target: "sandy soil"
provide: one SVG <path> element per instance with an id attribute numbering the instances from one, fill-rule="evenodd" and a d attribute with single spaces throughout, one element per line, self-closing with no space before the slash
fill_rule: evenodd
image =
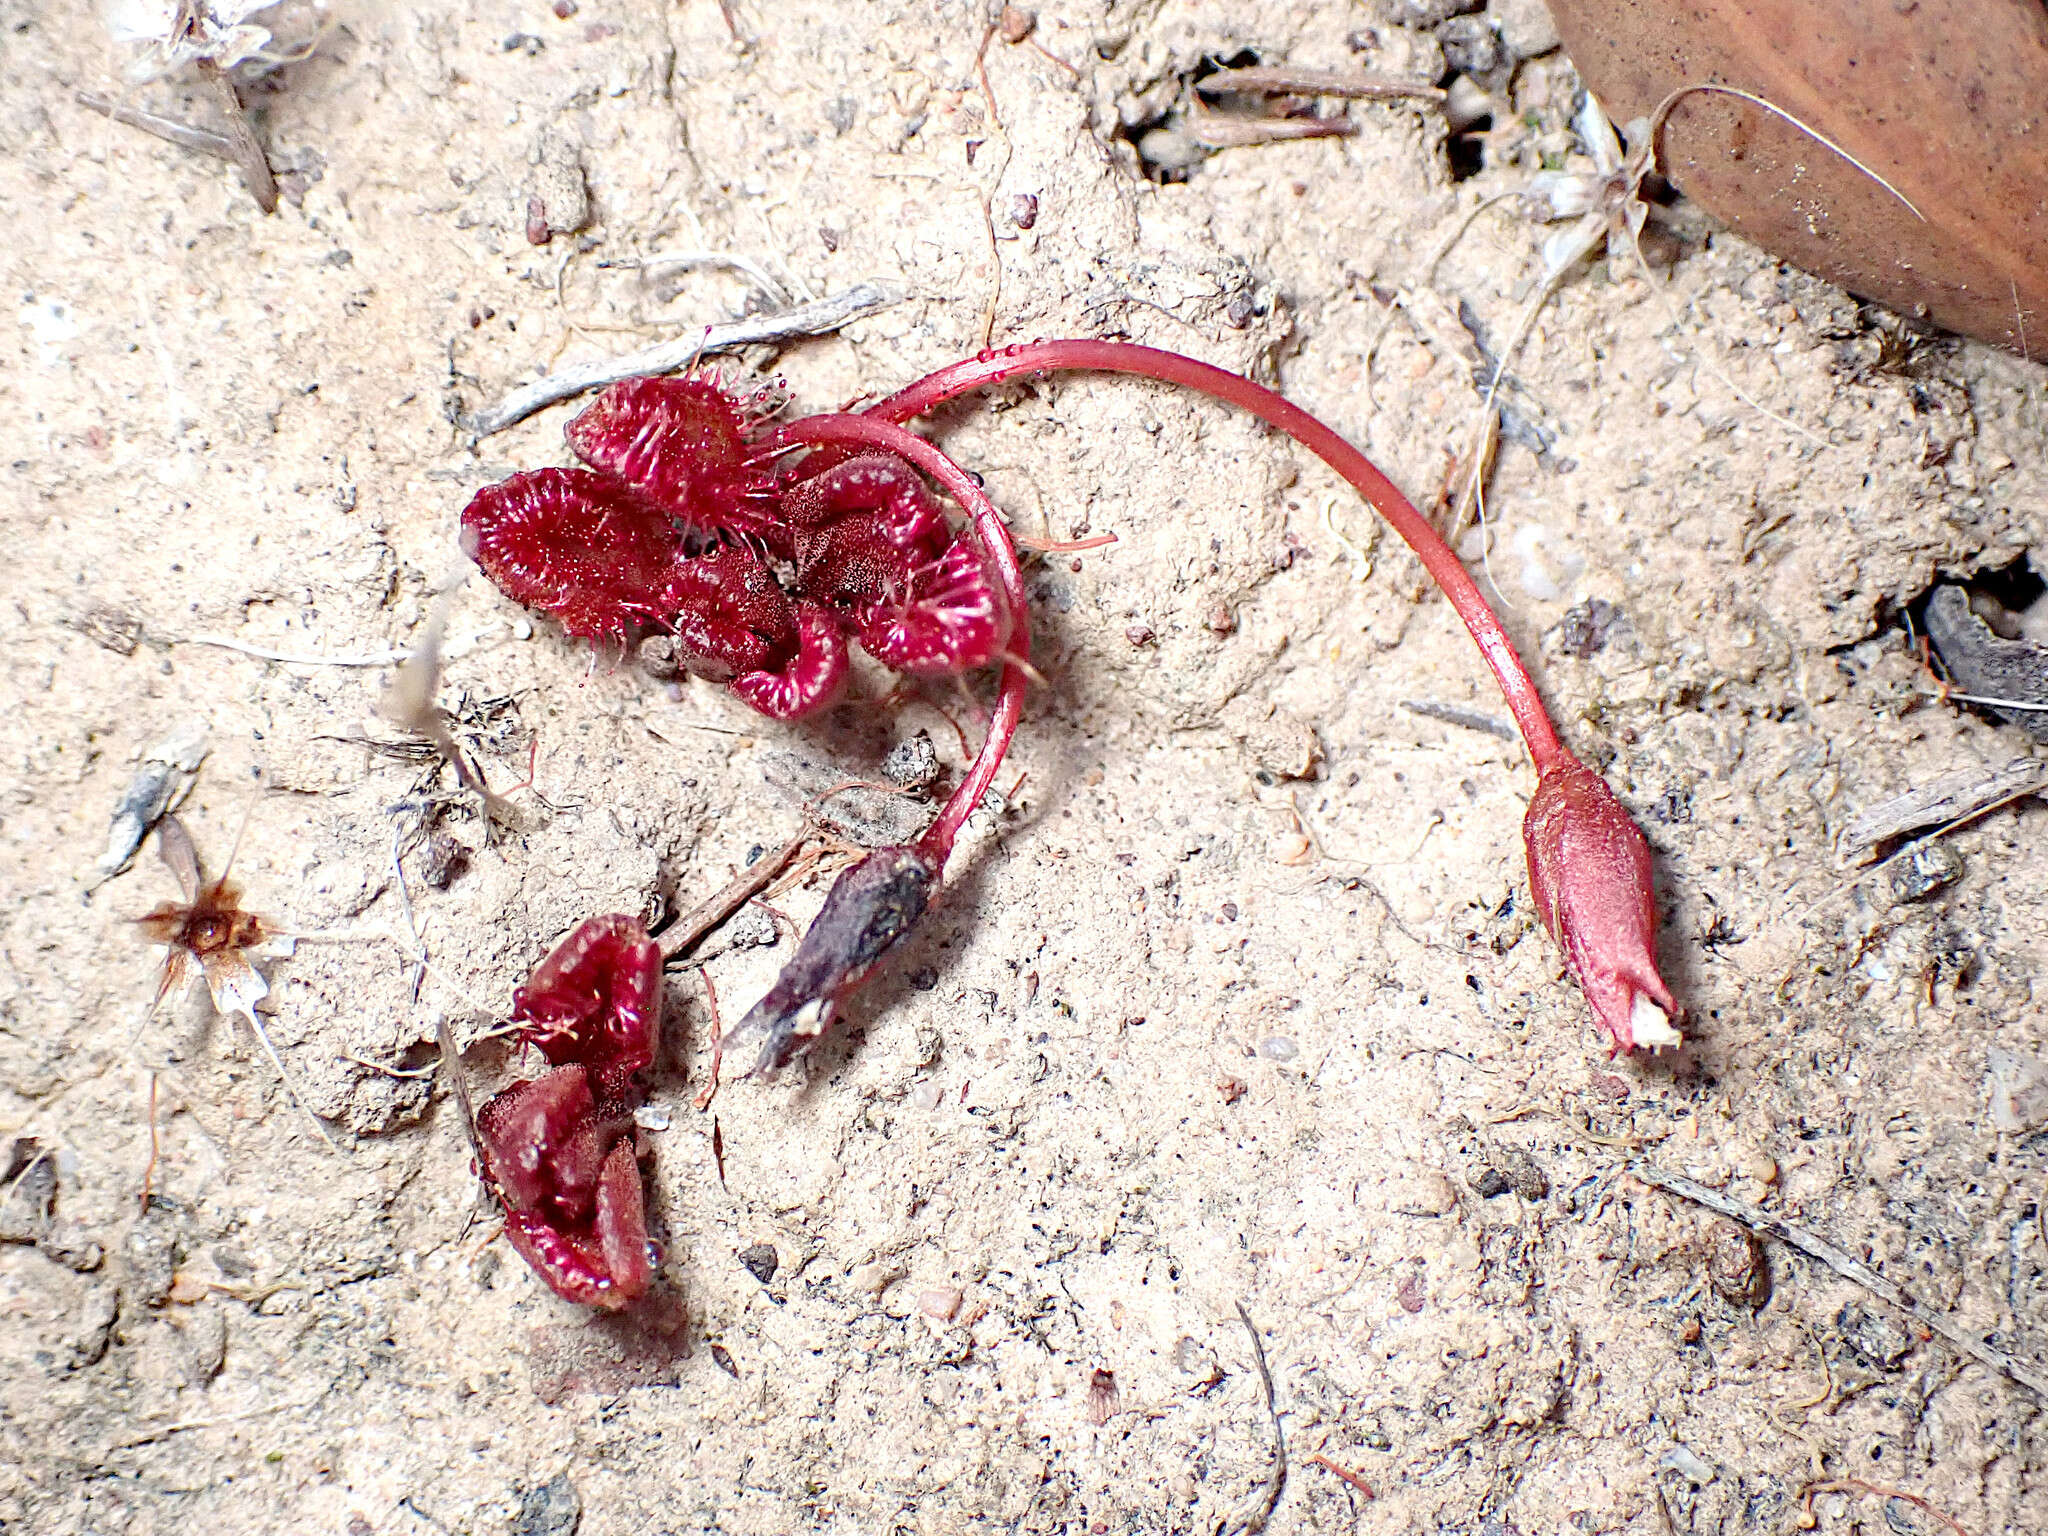
<path id="1" fill-rule="evenodd" d="M 1522 353 L 1492 495 L 1491 575 L 1566 731 L 1641 816 L 1658 855 L 1667 969 L 1694 1038 L 1678 1060 L 1612 1062 L 1528 907 L 1517 827 L 1533 779 L 1519 747 L 1441 710 L 1502 711 L 1449 609 L 1318 465 L 1226 410 L 1133 381 L 1058 379 L 948 412 L 935 428 L 1027 530 L 1120 541 L 1032 572 L 1042 672 L 1014 757 L 1024 787 L 964 848 L 941 914 L 892 965 L 806 1081 L 731 1084 L 699 1115 L 710 1020 L 695 977 L 672 978 L 649 1185 L 680 1330 L 620 1332 L 553 1298 L 496 1237 L 451 1097 L 426 1077 L 438 1021 L 475 1041 L 537 958 L 582 915 L 685 907 L 796 827 L 805 796 L 923 730 L 956 768 L 986 685 L 787 728 L 591 659 L 475 581 L 456 603 L 443 699 L 528 821 L 494 842 L 459 804 L 438 813 L 468 867 L 435 890 L 419 838 L 433 767 L 372 750 L 381 668 L 268 662 L 199 637 L 300 657 L 378 658 L 415 644 L 470 492 L 515 468 L 564 461 L 562 407 L 474 445 L 450 420 L 548 368 L 682 334 L 763 301 L 730 267 L 649 279 L 629 263 L 673 250 L 743 256 L 794 297 L 885 279 L 906 297 L 837 336 L 743 358 L 812 409 L 893 387 L 993 339 L 1088 333 L 1161 344 L 1276 381 L 1428 498 L 1478 420 L 1472 332 L 1498 348 L 1523 308 L 1545 232 L 1503 201 L 1430 265 L 1466 213 L 1572 149 L 1570 67 L 1554 54 L 1522 65 L 1479 174 L 1456 180 L 1432 109 L 1355 104 L 1356 137 L 1224 150 L 1159 183 L 1137 156 L 1207 58 L 1435 71 L 1431 47 L 1364 4 L 1078 0 L 989 48 L 980 4 L 737 0 L 738 42 L 714 2 L 340 6 L 324 46 L 252 97 L 289 198 L 265 218 L 227 168 L 84 111 L 73 88 L 125 89 L 91 15 L 3 0 L 0 27 L 9 298 L 0 816 L 0 1130 L 43 1151 L 0 1218 L 0 1530 L 43 1533 L 1214 1532 L 1259 1518 L 1276 1442 L 1241 1306 L 1264 1348 L 1288 1451 L 1272 1531 L 1727 1532 L 1795 1529 L 1808 1483 L 1852 1479 L 1920 1495 L 1975 1535 L 2048 1529 L 2042 1401 L 1907 1324 L 1864 1289 L 1775 1243 L 1764 1304 L 1715 1278 L 1714 1218 L 1630 1176 L 1637 1156 L 1810 1226 L 2022 1360 L 2048 1361 L 2047 1107 L 1993 1124 L 1993 1054 L 2043 1052 L 2042 807 L 2025 800 L 1948 837 L 1953 879 L 1918 901 L 1886 871 L 1852 882 L 1835 844 L 1856 813 L 1919 782 L 2029 751 L 2022 733 L 1939 702 L 1899 616 L 1936 576 L 2003 567 L 2048 538 L 2043 369 L 1962 345 L 1883 349 L 1881 318 L 1732 238 L 1689 225 L 1667 289 L 1602 260 L 1565 281 Z M 158 961 L 130 921 L 177 892 L 153 848 L 98 885 L 110 816 L 149 751 L 189 727 L 209 745 L 182 819 L 279 927 L 328 935 L 269 965 L 268 1033 L 337 1147 L 317 1138 L 246 1031 L 192 996 L 150 1018 Z M 1848 1488 L 1812 1502 L 1822 1531 L 1945 1531 L 1920 1507 Z M 766 988 L 788 944 L 725 949 L 708 967 L 729 1018 Z M 126 88 L 135 105 L 205 123 L 211 104 L 190 79 Z M 517 1074 L 502 1041 L 464 1053 L 480 1092 Z M 394 848 L 431 969 L 410 963 Z M 817 879 L 777 903 L 801 923 L 823 894 Z M 562 232 L 529 244 L 530 198 Z"/>

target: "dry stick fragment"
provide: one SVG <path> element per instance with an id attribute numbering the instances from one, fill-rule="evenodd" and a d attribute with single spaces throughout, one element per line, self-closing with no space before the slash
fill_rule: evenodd
<path id="1" fill-rule="evenodd" d="M 131 1449 L 163 1440 L 175 1434 L 243 1422 L 273 1413 L 311 1407 L 327 1394 L 325 1389 L 304 1400 L 279 1402 L 221 1415 L 178 1421 L 152 1429 L 138 1436 L 108 1446 L 108 1452 Z"/>
<path id="2" fill-rule="evenodd" d="M 655 935 L 664 963 L 686 956 L 703 937 L 722 924 L 748 902 L 761 893 L 813 838 L 812 828 L 807 827 L 776 852 L 762 856 L 719 890 Z"/>
<path id="3" fill-rule="evenodd" d="M 712 1055 L 706 1084 L 693 1099 L 693 1106 L 700 1112 L 706 1111 L 715 1097 L 720 1084 L 724 1030 L 714 984 L 707 968 L 700 968 L 697 973 L 705 991 L 711 1026 Z"/>
<path id="4" fill-rule="evenodd" d="M 139 1202 L 142 1212 L 147 1213 L 152 1195 L 154 1174 L 159 1160 L 158 1111 L 158 1073 L 150 1070 L 148 1108 L 149 1155 L 142 1178 Z"/>
<path id="5" fill-rule="evenodd" d="M 287 665 L 324 666 L 347 668 L 379 668 L 402 665 L 414 653 L 399 651 L 381 652 L 350 656 L 327 656 L 282 652 L 246 644 L 226 637 L 197 633 L 182 639 L 171 638 L 167 643 L 197 645 L 225 650 L 253 658 Z"/>
<path id="6" fill-rule="evenodd" d="M 1274 1461 L 1258 1508 L 1244 1519 L 1241 1528 L 1246 1536 L 1253 1536 L 1265 1528 L 1276 1508 L 1284 1489 L 1287 1471 L 1287 1457 L 1284 1427 L 1276 1405 L 1274 1384 L 1261 1337 L 1243 1302 L 1239 1301 L 1236 1306 L 1239 1317 L 1251 1340 L 1254 1362 L 1262 1384 L 1266 1407 L 1275 1432 Z"/>
<path id="7" fill-rule="evenodd" d="M 1307 1456 L 1305 1460 L 1328 1471 L 1369 1499 L 1377 1499 L 1377 1494 L 1370 1482 L 1361 1475 L 1343 1467 L 1318 1451 Z"/>
<path id="8" fill-rule="evenodd" d="M 993 220 L 993 196 L 1013 158 L 1014 147 L 1001 115 L 986 68 L 986 56 L 989 45 L 1003 25 L 1000 18 L 988 26 L 976 55 L 976 74 L 989 111 L 992 129 L 1002 138 L 1003 154 L 979 199 L 991 264 L 990 289 L 982 317 L 978 344 L 984 349 L 990 345 L 1002 290 L 1002 258 Z"/>
<path id="9" fill-rule="evenodd" d="M 73 93 L 77 103 L 114 121 L 143 131 L 180 147 L 227 161 L 239 163 L 237 144 L 227 136 L 123 104 L 101 95 L 81 90 Z"/>
<path id="10" fill-rule="evenodd" d="M 1931 844 L 1966 825 L 2042 790 L 2042 784 L 2027 784 L 1985 803 L 1979 804 L 1919 837 L 1903 844 L 1890 855 L 1856 872 L 1773 922 L 1798 922 L 1826 903 L 1854 889 L 1901 860 L 1909 858 Z"/>
<path id="11" fill-rule="evenodd" d="M 1945 774 L 1864 810 L 1849 823 L 1842 840 L 1842 852 L 1846 858 L 1857 858 L 1882 842 L 1926 826 L 1953 822 L 2018 797 L 2048 789 L 2048 763 L 2022 756 L 1994 769 L 1971 768 Z"/>
<path id="12" fill-rule="evenodd" d="M 1946 1524 L 1959 1536 L 1969 1536 L 1969 1532 L 1959 1521 L 1918 1495 L 1854 1478 L 1842 1478 L 1808 1484 L 1800 1493 L 1802 1505 L 1810 1515 L 1812 1495 L 1825 1492 L 1853 1492 L 1901 1500 L 1913 1505 Z"/>
<path id="13" fill-rule="evenodd" d="M 1347 70 L 1284 66 L 1258 66 L 1218 71 L 1196 82 L 1197 91 L 1213 94 L 1302 94 L 1373 100 L 1408 99 L 1441 104 L 1448 93 L 1434 86 Z"/>
<path id="14" fill-rule="evenodd" d="M 1644 1182 L 1721 1214 L 1757 1233 L 1777 1237 L 1905 1313 L 1971 1357 L 2048 1399 L 2048 1375 L 1985 1343 L 1943 1315 L 1917 1301 L 1901 1287 L 1840 1248 L 1813 1233 L 1763 1209 L 1725 1195 L 1692 1180 L 1638 1162 L 1630 1165 L 1630 1171 Z"/>
<path id="15" fill-rule="evenodd" d="M 1325 117 L 1249 119 L 1198 110 L 1186 118 L 1187 135 L 1195 144 L 1211 149 L 1255 146 L 1279 141 L 1356 135 L 1358 126 L 1344 117 Z"/>
<path id="16" fill-rule="evenodd" d="M 228 137 L 233 151 L 230 157 L 240 169 L 247 188 L 264 214 L 275 213 L 278 201 L 278 190 L 263 150 L 247 118 L 231 79 L 212 59 L 202 57 L 196 61 L 197 70 L 214 92 L 228 123 Z"/>
<path id="17" fill-rule="evenodd" d="M 806 827 L 780 849 L 755 861 L 726 885 L 655 935 L 665 964 L 687 955 L 701 939 L 732 917 L 743 906 L 762 894 L 820 832 L 830 832 L 822 818 L 822 804 L 848 788 L 870 788 L 898 794 L 909 793 L 898 786 L 861 780 L 844 780 L 813 797 L 806 808 Z"/>
<path id="18" fill-rule="evenodd" d="M 771 314 L 707 326 L 699 333 L 612 358 L 566 368 L 510 392 L 501 401 L 459 421 L 462 430 L 480 438 L 505 429 L 546 406 L 599 387 L 630 378 L 667 373 L 686 368 L 703 353 L 827 333 L 902 301 L 902 291 L 883 283 L 867 281 L 818 302 Z"/>

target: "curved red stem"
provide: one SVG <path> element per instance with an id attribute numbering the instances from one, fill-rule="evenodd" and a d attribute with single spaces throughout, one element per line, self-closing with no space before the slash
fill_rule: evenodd
<path id="1" fill-rule="evenodd" d="M 1011 626 L 1007 651 L 1029 660 L 1029 621 L 1021 573 L 1009 531 L 997 508 L 976 480 L 940 449 L 897 424 L 865 414 L 819 414 L 780 426 L 762 446 L 771 453 L 785 448 L 818 444 L 862 445 L 885 450 L 909 462 L 935 479 L 968 512 L 985 557 L 1000 588 Z M 941 870 L 961 829 L 992 783 L 1020 721 L 1029 675 L 1013 662 L 1003 665 L 998 697 L 984 742 L 971 767 L 917 846 Z"/>
<path id="2" fill-rule="evenodd" d="M 1339 434 L 1277 393 L 1228 371 L 1174 353 L 1125 343 L 1071 339 L 1016 344 L 943 368 L 868 409 L 867 417 L 900 423 L 921 415 L 947 400 L 1020 375 L 1058 371 L 1086 371 L 1130 374 L 1182 385 L 1253 414 L 1309 449 L 1346 480 L 1411 547 L 1459 614 L 1494 675 L 1541 775 L 1564 751 L 1538 691 L 1502 625 L 1462 563 L 1437 531 L 1368 458 Z"/>

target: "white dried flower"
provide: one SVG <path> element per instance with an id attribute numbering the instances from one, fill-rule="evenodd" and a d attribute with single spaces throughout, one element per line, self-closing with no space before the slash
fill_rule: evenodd
<path id="1" fill-rule="evenodd" d="M 224 71 L 250 62 L 274 66 L 304 57 L 317 42 L 322 29 L 320 18 L 304 5 L 279 4 L 277 0 L 100 0 L 101 18 L 115 44 L 134 53 L 125 72 L 136 83 L 161 78 L 202 60 Z M 304 33 L 280 44 L 280 23 L 287 33 Z"/>

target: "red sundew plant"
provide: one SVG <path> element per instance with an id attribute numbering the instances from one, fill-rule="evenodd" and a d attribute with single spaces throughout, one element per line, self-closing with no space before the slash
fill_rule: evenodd
<path id="1" fill-rule="evenodd" d="M 1058 340 L 1008 346 L 939 370 L 860 413 L 818 415 L 770 427 L 760 397 L 741 400 L 708 377 L 634 379 L 608 388 L 566 430 L 571 447 L 589 468 L 530 471 L 479 491 L 462 517 L 478 563 L 508 597 L 555 617 L 567 633 L 608 645 L 651 632 L 672 635 L 683 664 L 776 719 L 802 716 L 834 700 L 847 674 L 849 638 L 894 671 L 941 676 L 1002 662 L 998 697 L 981 750 L 927 832 L 912 846 L 878 848 L 842 875 L 770 992 L 731 1029 L 723 1044 L 759 1040 L 756 1074 L 785 1066 L 828 1029 L 841 1004 L 928 909 L 959 831 L 989 789 L 1019 722 L 1028 681 L 1029 617 L 1008 526 L 971 474 L 903 425 L 949 400 L 1017 377 L 1068 371 L 1125 373 L 1185 387 L 1257 416 L 1323 459 L 1405 539 L 1453 605 L 1494 674 L 1539 772 L 1523 833 L 1536 905 L 1616 1051 L 1679 1045 L 1675 1003 L 1654 965 L 1656 925 L 1648 845 L 1609 787 L 1566 748 L 1499 620 L 1442 536 L 1359 450 L 1314 417 L 1259 384 L 1179 354 L 1112 341 Z M 533 1118 L 549 1143 L 585 1122 L 565 1113 Z M 967 515 L 956 529 L 927 483 L 935 482 Z"/>
<path id="2" fill-rule="evenodd" d="M 644 1073 L 653 1060 L 658 1036 L 661 977 L 660 952 L 637 919 L 613 914 L 584 921 L 541 962 L 514 995 L 513 1019 L 524 1042 L 537 1048 L 552 1068 L 536 1079 L 515 1084 L 486 1102 L 475 1118 L 481 1174 L 504 1208 L 506 1237 L 547 1285 L 569 1301 L 620 1309 L 645 1292 L 652 1273 L 644 1194 L 635 1150 L 633 1112 L 645 1098 Z"/>

